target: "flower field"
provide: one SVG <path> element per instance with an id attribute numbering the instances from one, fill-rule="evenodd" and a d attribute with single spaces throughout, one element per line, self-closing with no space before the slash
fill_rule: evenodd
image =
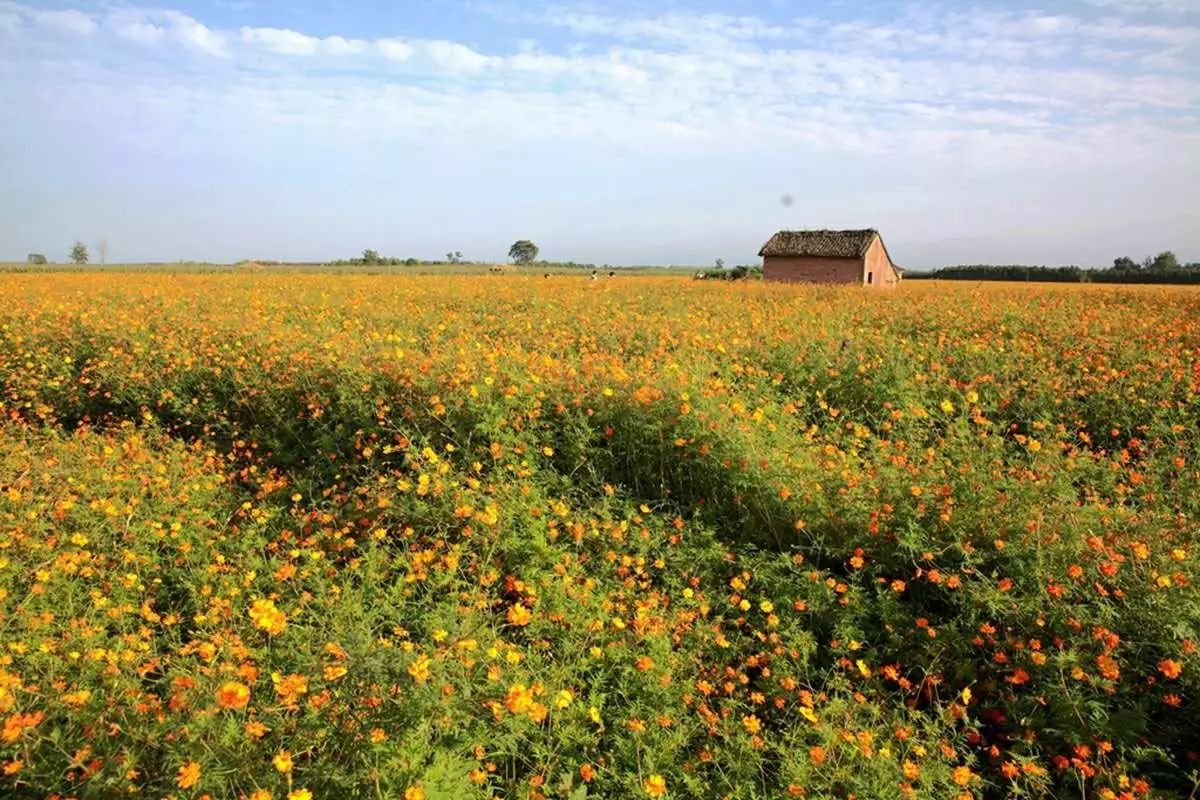
<path id="1" fill-rule="evenodd" d="M 892 293 L 635 278 L 593 282 L 567 277 L 86 274 L 0 274 L 0 796 L 19 798 L 671 798 L 1191 798 L 1200 784 L 1200 293 L 1190 288 L 912 284 Z"/>

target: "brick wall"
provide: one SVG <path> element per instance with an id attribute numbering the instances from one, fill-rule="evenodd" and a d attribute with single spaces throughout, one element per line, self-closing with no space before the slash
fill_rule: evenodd
<path id="1" fill-rule="evenodd" d="M 764 258 L 764 280 L 771 281 L 847 284 L 859 284 L 865 279 L 862 259 L 769 256 Z"/>
<path id="2" fill-rule="evenodd" d="M 866 280 L 866 273 L 870 273 L 872 279 L 870 285 L 874 288 L 894 288 L 899 282 L 899 277 L 892 266 L 889 258 L 879 238 L 877 236 L 872 242 L 865 256 L 865 263 L 864 284 Z"/>

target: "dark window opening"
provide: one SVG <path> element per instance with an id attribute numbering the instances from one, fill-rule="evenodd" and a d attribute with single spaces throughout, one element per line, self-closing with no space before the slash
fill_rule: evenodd
<path id="1" fill-rule="evenodd" d="M 868 272 L 867 275 L 867 284 L 869 285 L 873 284 L 873 272 Z"/>

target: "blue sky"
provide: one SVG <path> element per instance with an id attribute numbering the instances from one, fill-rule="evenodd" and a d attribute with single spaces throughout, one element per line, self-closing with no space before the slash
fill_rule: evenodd
<path id="1" fill-rule="evenodd" d="M 1200 0 L 1075 0 L 1071 2 L 788 2 L 781 0 L 526 3 L 503 0 L 372 2 L 365 0 L 165 0 L 151 4 L 0 0 L 0 175 L 0 259 L 23 259 L 28 251 L 63 259 L 72 241 L 108 242 L 109 260 L 321 259 L 350 256 L 367 246 L 397 256 L 437 257 L 452 249 L 481 260 L 501 260 L 514 238 L 532 238 L 546 258 L 604 263 L 753 263 L 758 246 L 778 227 L 878 227 L 896 261 L 910 268 L 976 262 L 1102 264 L 1172 248 L 1186 261 L 1200 259 Z"/>

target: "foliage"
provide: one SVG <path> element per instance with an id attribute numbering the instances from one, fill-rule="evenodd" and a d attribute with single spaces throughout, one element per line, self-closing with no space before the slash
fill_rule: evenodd
<path id="1" fill-rule="evenodd" d="M 520 264 L 528 264 L 533 262 L 537 257 L 539 250 L 537 246 L 532 242 L 528 240 L 518 240 L 511 246 L 508 254 L 510 259 L 515 263 Z"/>
<path id="2" fill-rule="evenodd" d="M 360 257 L 329 262 L 328 266 L 413 266 L 422 263 L 414 258 L 401 259 L 397 257 L 383 257 L 376 251 L 372 249 L 364 249 Z"/>
<path id="3" fill-rule="evenodd" d="M 907 277 L 920 279 L 1024 281 L 1082 283 L 1094 282 L 1107 283 L 1157 283 L 1200 284 L 1200 263 L 1180 264 L 1172 251 L 1166 251 L 1154 257 L 1147 257 L 1140 265 L 1127 257 L 1116 258 L 1111 269 L 1102 270 L 1081 268 L 1076 266 L 1058 267 L 1011 265 L 1006 266 L 986 265 L 964 265 L 942 268 L 929 273 L 908 273 Z"/>
<path id="4" fill-rule="evenodd" d="M 71 250 L 69 256 L 71 262 L 80 265 L 89 263 L 89 253 L 87 247 L 81 241 L 76 241 Z"/>
<path id="5" fill-rule="evenodd" d="M 27 257 L 27 263 L 34 265 L 44 265 L 48 263 L 47 257 L 43 254 L 35 253 L 30 253 Z"/>
<path id="6" fill-rule="evenodd" d="M 1187 289 L 916 284 L 870 297 L 854 289 L 646 279 L 591 283 L 576 278 L 133 274 L 2 274 L 0 282 L 0 658 L 0 793 L 17 797 L 444 798 L 718 797 L 1185 798 L 1195 794 L 1200 680 L 1197 526 L 1200 515 L 1200 298 Z"/>
<path id="7" fill-rule="evenodd" d="M 712 270 L 705 270 L 695 274 L 694 278 L 704 280 L 719 280 L 734 281 L 748 279 L 761 279 L 763 274 L 762 266 L 739 265 L 730 269 L 725 269 L 723 266 Z"/>

